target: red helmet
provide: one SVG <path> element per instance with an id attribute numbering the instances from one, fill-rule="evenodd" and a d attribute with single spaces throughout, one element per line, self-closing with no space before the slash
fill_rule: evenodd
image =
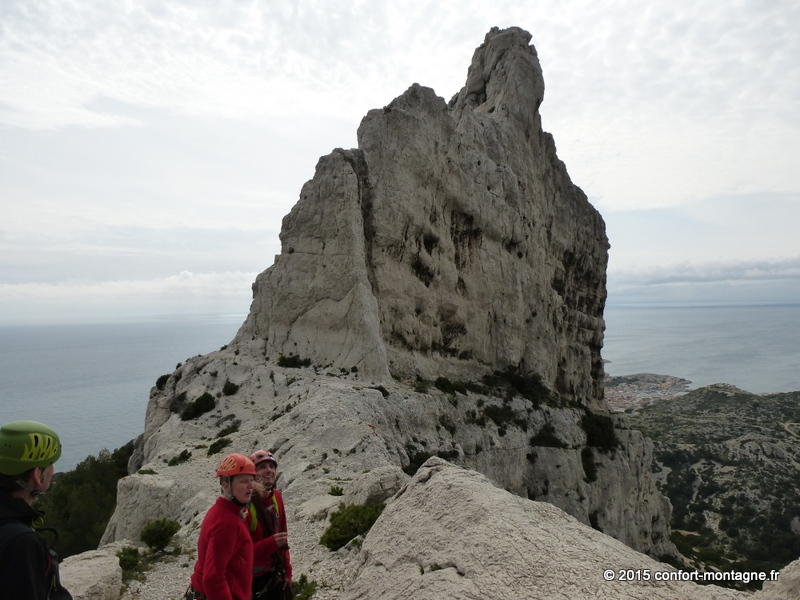
<path id="1" fill-rule="evenodd" d="M 256 465 L 264 461 L 269 461 L 273 463 L 277 470 L 278 464 L 276 459 L 273 454 L 269 451 L 265 450 L 258 450 L 251 455 L 250 460 Z"/>
<path id="2" fill-rule="evenodd" d="M 245 455 L 236 453 L 225 456 L 220 463 L 216 473 L 217 477 L 228 477 L 243 474 L 247 474 L 256 475 L 255 466 L 253 462 Z"/>

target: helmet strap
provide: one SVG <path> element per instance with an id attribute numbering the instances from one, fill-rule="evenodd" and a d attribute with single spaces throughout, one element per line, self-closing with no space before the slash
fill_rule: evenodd
<path id="1" fill-rule="evenodd" d="M 236 505 L 242 507 L 247 505 L 242 503 L 234 496 L 232 488 L 233 483 L 232 480 L 232 476 L 226 476 L 220 479 L 225 479 L 228 485 L 227 491 L 223 485 L 222 487 L 225 497 Z"/>
<path id="2" fill-rule="evenodd" d="M 38 485 L 32 484 L 28 481 L 21 479 L 16 480 L 16 482 L 19 487 L 30 495 L 31 497 L 36 498 L 42 494 L 43 492 Z"/>

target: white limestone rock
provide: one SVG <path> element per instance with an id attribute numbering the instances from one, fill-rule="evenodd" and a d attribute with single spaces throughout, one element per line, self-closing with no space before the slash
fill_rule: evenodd
<path id="1" fill-rule="evenodd" d="M 753 595 L 753 600 L 786 600 L 800 598 L 800 560 L 796 560 L 782 569 L 777 579 L 765 581 L 762 590 Z"/>
<path id="2" fill-rule="evenodd" d="M 124 544 L 120 543 L 107 546 L 95 551 L 86 552 L 66 558 L 59 566 L 62 584 L 71 594 L 74 600 L 117 600 L 120 596 L 122 581 L 122 572 L 116 552 L 120 550 Z"/>
<path id="3" fill-rule="evenodd" d="M 655 582 L 655 573 L 676 570 L 632 550 L 623 544 L 588 527 L 551 505 L 522 499 L 495 487 L 480 474 L 453 466 L 440 459 L 431 458 L 385 509 L 364 540 L 353 582 L 343 591 L 342 600 L 387 600 L 413 597 L 420 600 L 448 598 L 480 599 L 586 598 L 660 600 L 697 599 L 731 600 L 749 598 L 750 594 L 687 582 Z M 621 568 L 650 573 L 650 581 L 618 581 L 617 574 Z M 610 569 L 614 573 L 615 581 L 606 581 L 603 572 Z"/>
<path id="4" fill-rule="evenodd" d="M 549 387 L 566 398 L 602 412 L 603 371 L 601 357 L 608 243 L 602 218 L 570 180 L 550 136 L 542 131 L 538 110 L 545 86 L 529 33 L 515 28 L 492 30 L 475 53 L 465 88 L 448 104 L 429 89 L 415 84 L 383 109 L 369 111 L 358 129 L 358 150 L 337 150 L 319 161 L 314 178 L 304 186 L 298 202 L 284 221 L 281 233 L 282 252 L 254 284 L 252 309 L 235 342 L 244 344 L 263 339 L 267 356 L 295 354 L 335 368 L 357 367 L 364 378 L 387 382 L 389 374 L 472 377 L 510 366 L 540 374 Z"/>

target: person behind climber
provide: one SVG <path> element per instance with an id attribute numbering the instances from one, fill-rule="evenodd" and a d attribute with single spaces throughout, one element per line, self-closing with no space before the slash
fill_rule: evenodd
<path id="1" fill-rule="evenodd" d="M 57 555 L 47 544 L 43 537 L 34 529 L 34 525 L 42 522 L 44 513 L 32 507 L 36 498 L 50 487 L 54 471 L 54 463 L 60 458 L 62 449 L 59 437 L 49 426 L 33 421 L 15 421 L 0 427 L 0 597 L 18 600 L 72 600 L 72 596 L 60 583 Z"/>
<path id="2" fill-rule="evenodd" d="M 249 527 L 254 543 L 253 598 L 259 600 L 282 600 L 292 597 L 292 570 L 288 543 L 287 522 L 282 495 L 276 486 L 278 463 L 273 454 L 265 450 L 258 450 L 249 457 L 256 466 L 256 489 L 249 510 L 250 514 Z"/>
<path id="3" fill-rule="evenodd" d="M 254 489 L 255 465 L 246 455 L 233 453 L 223 458 L 216 472 L 221 488 L 221 495 L 207 513 L 201 526 L 197 547 L 197 559 L 191 579 L 191 584 L 185 595 L 185 599 L 234 600 L 250 600 L 252 580 L 253 546 L 245 520 L 248 504 Z"/>

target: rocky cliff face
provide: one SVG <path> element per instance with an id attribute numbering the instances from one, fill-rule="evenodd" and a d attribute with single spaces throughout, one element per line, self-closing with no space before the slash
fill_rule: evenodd
<path id="1" fill-rule="evenodd" d="M 436 455 L 484 474 L 493 484 L 522 498 L 550 502 L 582 522 L 654 557 L 676 553 L 668 538 L 669 504 L 650 479 L 651 444 L 609 413 L 603 401 L 602 337 L 607 243 L 602 219 L 569 178 L 549 135 L 542 131 L 538 111 L 544 88 L 536 54 L 525 31 L 492 29 L 474 55 L 466 86 L 449 104 L 417 84 L 384 108 L 371 111 L 360 124 L 358 150 L 337 150 L 323 158 L 282 227 L 282 254 L 256 279 L 251 313 L 230 345 L 216 353 L 189 359 L 151 393 L 145 428 L 130 467 L 136 473 L 121 481 L 117 508 L 104 540 L 135 539 L 142 524 L 158 515 L 178 519 L 191 538 L 216 491 L 212 475 L 220 455 L 211 450 L 227 440 L 227 451 L 251 452 L 259 447 L 272 448 L 281 461 L 282 480 L 294 531 L 313 531 L 306 542 L 293 543 L 299 572 L 326 572 L 333 581 L 330 553 L 317 545 L 326 516 L 341 500 L 327 494 L 332 486 L 343 486 L 345 502 L 389 500 L 426 458 Z M 213 408 L 196 419 L 182 421 L 179 414 L 200 397 L 212 398 Z"/>
<path id="2" fill-rule="evenodd" d="M 272 267 L 256 278 L 252 311 L 237 338 L 239 343 L 255 338 L 265 340 L 267 356 L 294 353 L 337 368 L 357 367 L 363 376 L 386 381 L 392 375 L 473 377 L 510 366 L 536 373 L 559 395 L 594 409 L 602 409 L 602 337 L 608 243 L 602 218 L 569 178 L 550 135 L 543 132 L 538 111 L 544 92 L 542 73 L 527 31 L 493 29 L 473 57 L 466 86 L 447 104 L 430 89 L 415 84 L 384 108 L 369 111 L 358 129 L 358 150 L 338 150 L 320 160 L 314 178 L 303 187 L 299 201 L 282 223 L 282 251 Z"/>

